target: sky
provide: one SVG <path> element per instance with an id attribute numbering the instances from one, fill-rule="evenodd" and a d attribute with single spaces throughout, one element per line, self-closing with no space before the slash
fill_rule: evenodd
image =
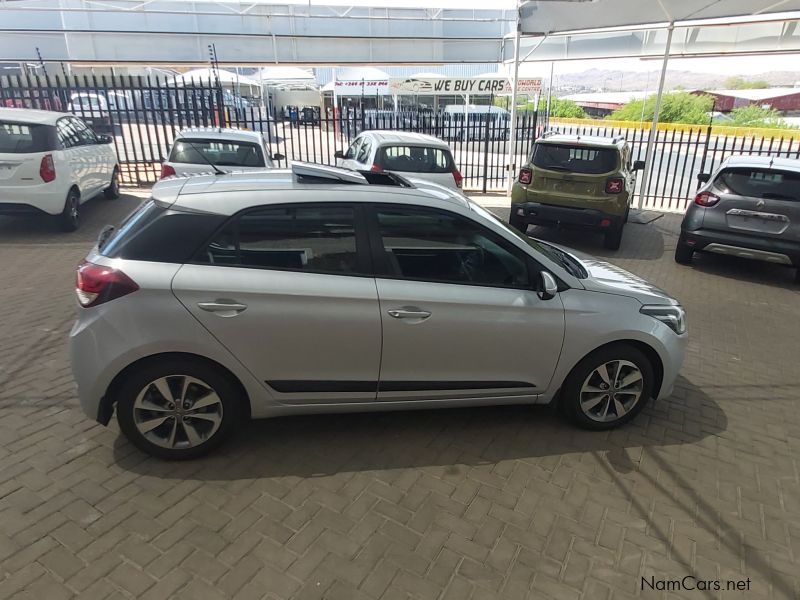
<path id="1" fill-rule="evenodd" d="M 732 76 L 737 75 L 754 78 L 766 71 L 796 71 L 800 81 L 800 56 L 794 55 L 749 56 L 681 59 L 670 59 L 667 69 L 705 73 L 715 73 Z M 621 59 L 600 59 L 598 60 L 564 61 L 555 63 L 555 75 L 582 72 L 593 68 L 607 70 L 621 70 L 638 72 L 659 71 L 662 64 L 657 60 Z M 549 76 L 550 62 L 542 63 L 529 63 L 521 66 L 521 76 Z"/>

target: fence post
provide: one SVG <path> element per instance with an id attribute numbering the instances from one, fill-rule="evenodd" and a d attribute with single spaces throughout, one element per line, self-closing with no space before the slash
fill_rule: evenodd
<path id="1" fill-rule="evenodd" d="M 487 112 L 484 136 L 484 153 L 483 176 L 483 181 L 482 190 L 484 194 L 487 192 L 488 166 L 489 154 L 489 140 L 490 134 L 491 112 Z"/>
<path id="2" fill-rule="evenodd" d="M 712 125 L 708 125 L 706 131 L 706 139 L 704 144 L 703 153 L 699 170 L 703 174 L 707 158 L 707 155 L 709 148 L 712 131 Z"/>

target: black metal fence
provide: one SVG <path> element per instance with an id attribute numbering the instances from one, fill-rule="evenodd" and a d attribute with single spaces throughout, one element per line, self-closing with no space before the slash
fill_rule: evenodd
<path id="1" fill-rule="evenodd" d="M 181 82 L 157 77 L 80 77 L 47 76 L 26 78 L 0 77 L 0 105 L 71 112 L 91 123 L 98 131 L 113 136 L 124 183 L 138 185 L 156 182 L 161 166 L 178 131 L 188 127 L 230 126 L 262 132 L 274 152 L 285 155 L 284 165 L 292 159 L 334 165 L 336 150 L 344 150 L 360 132 L 370 129 L 419 132 L 441 138 L 450 144 L 466 190 L 487 192 L 504 190 L 507 182 L 510 144 L 510 120 L 507 111 L 488 107 L 435 111 L 348 110 L 338 114 L 313 110 L 297 111 L 288 119 L 258 98 L 248 99 L 227 88 L 204 81 Z M 792 132 L 768 134 L 721 135 L 708 126 L 674 126 L 658 131 L 648 182 L 638 182 L 645 206 L 665 210 L 682 210 L 696 188 L 696 174 L 711 170 L 730 154 L 754 154 L 800 158 L 800 137 Z M 607 127 L 602 124 L 560 123 L 553 121 L 548 128 L 577 135 L 624 136 L 632 146 L 633 159 L 644 160 L 649 130 L 632 123 L 626 127 Z M 517 116 L 515 155 L 511 168 L 516 171 L 529 155 L 534 142 L 546 129 L 537 113 L 522 112 Z"/>

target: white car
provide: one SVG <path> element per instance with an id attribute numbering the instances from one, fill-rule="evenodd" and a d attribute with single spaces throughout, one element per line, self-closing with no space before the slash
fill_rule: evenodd
<path id="1" fill-rule="evenodd" d="M 87 92 L 76 92 L 71 95 L 70 102 L 67 107 L 67 111 L 83 119 L 94 128 L 98 130 L 111 129 L 111 117 L 109 109 L 109 104 L 106 98 L 100 94 Z"/>
<path id="2" fill-rule="evenodd" d="M 119 172 L 118 161 L 109 136 L 98 135 L 79 118 L 69 114 L 31 109 L 0 108 L 0 214 L 11 215 L 41 214 L 55 216 L 65 231 L 76 230 L 80 223 L 80 205 L 100 192 L 110 199 L 119 197 Z"/>
<path id="3" fill-rule="evenodd" d="M 227 172 L 236 171 L 252 171 L 275 167 L 274 162 L 284 159 L 283 155 L 270 153 L 268 143 L 263 134 L 255 131 L 225 128 L 188 128 L 180 132 L 174 141 L 167 160 L 162 165 L 161 178 L 176 175 L 208 172 L 214 170 Z"/>
<path id="4" fill-rule="evenodd" d="M 336 152 L 337 166 L 358 171 L 387 171 L 439 184 L 452 189 L 458 189 L 462 187 L 463 178 L 456 166 L 449 146 L 441 140 L 432 136 L 417 133 L 388 131 L 364 131 L 352 142 L 345 153 Z"/>

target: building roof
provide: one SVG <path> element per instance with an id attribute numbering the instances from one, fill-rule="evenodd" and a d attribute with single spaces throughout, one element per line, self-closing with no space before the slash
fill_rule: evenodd
<path id="1" fill-rule="evenodd" d="M 20 123 L 38 124 L 47 125 L 55 125 L 58 119 L 67 116 L 73 116 L 66 113 L 33 109 L 7 108 L 0 106 L 0 120 L 7 120 Z"/>
<path id="2" fill-rule="evenodd" d="M 594 92 L 570 94 L 562 97 L 562 99 L 570 100 L 579 104 L 583 103 L 604 104 L 625 104 L 633 100 L 640 100 L 655 94 L 655 92 L 649 91 L 626 91 L 624 92 Z"/>
<path id="3" fill-rule="evenodd" d="M 745 99 L 753 101 L 758 101 L 796 94 L 800 94 L 800 87 L 796 88 L 786 87 L 751 89 L 727 89 L 705 90 L 705 93 L 711 94 Z M 700 93 L 702 90 L 698 90 Z"/>

